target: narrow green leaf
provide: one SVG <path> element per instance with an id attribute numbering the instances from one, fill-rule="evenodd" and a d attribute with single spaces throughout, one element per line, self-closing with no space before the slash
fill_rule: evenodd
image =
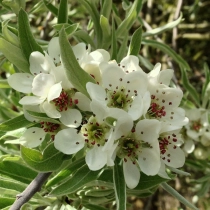
<path id="1" fill-rule="evenodd" d="M 197 91 L 190 83 L 188 79 L 187 73 L 186 72 L 182 66 L 181 67 L 181 74 L 182 82 L 184 87 L 189 93 L 192 99 L 196 104 L 196 105 L 200 106 L 200 101 L 199 96 Z"/>
<path id="2" fill-rule="evenodd" d="M 3 38 L 0 38 L 0 50 L 9 61 L 17 67 L 20 71 L 25 72 L 29 72 L 29 64 L 25 57 L 24 56 L 21 49 L 18 47 L 12 44 Z"/>
<path id="3" fill-rule="evenodd" d="M 124 33 L 128 33 L 129 30 L 132 26 L 136 19 L 138 15 L 138 13 L 137 9 L 139 9 L 141 4 L 142 4 L 142 0 L 135 0 L 125 19 L 122 21 L 118 28 L 116 32 L 116 37 L 119 38 L 117 37 L 122 37 L 126 34 Z"/>
<path id="4" fill-rule="evenodd" d="M 84 94 L 89 97 L 89 95 L 86 89 L 86 85 L 88 81 L 89 82 L 95 83 L 95 80 L 87 73 L 80 67 L 76 59 L 69 42 L 68 41 L 64 30 L 63 28 L 60 32 L 59 40 L 61 52 L 61 56 L 62 60 L 66 73 L 67 76 L 69 80 L 74 86 L 76 89 Z"/>
<path id="5" fill-rule="evenodd" d="M 64 154 L 54 148 L 54 143 L 52 143 L 47 146 L 47 147 L 43 152 L 43 154 L 37 150 L 24 147 L 25 146 L 21 146 L 21 156 L 23 159 L 27 164 L 29 166 L 35 170 L 41 172 L 48 172 L 57 170 L 61 165 L 63 162 L 65 154 Z"/>
<path id="6" fill-rule="evenodd" d="M 207 63 L 204 63 L 204 69 L 205 77 L 205 81 L 202 87 L 202 98 L 203 100 L 206 90 L 206 89 L 210 81 L 210 71 Z"/>
<path id="7" fill-rule="evenodd" d="M 187 200 L 174 189 L 166 183 L 162 183 L 161 186 L 161 187 L 174 197 L 176 198 L 182 203 L 186 206 L 190 208 L 190 209 L 197 210 L 199 209 L 196 207 Z"/>
<path id="8" fill-rule="evenodd" d="M 22 9 L 19 11 L 18 20 L 18 29 L 19 37 L 21 45 L 22 51 L 28 61 L 29 61 L 30 54 L 35 51 L 38 51 L 42 53 L 43 55 L 43 51 L 42 48 L 38 45 L 33 36 L 31 30 L 29 23 L 29 21 L 27 13 Z"/>
<path id="9" fill-rule="evenodd" d="M 109 196 L 109 195 L 114 193 L 113 189 L 89 189 L 91 190 L 86 189 L 84 193 L 86 195 L 84 196 L 101 197 Z"/>
<path id="10" fill-rule="evenodd" d="M 0 130 L 3 131 L 12 131 L 23 127 L 27 127 L 31 126 L 35 124 L 34 122 L 31 122 L 27 120 L 26 119 L 24 116 L 25 115 L 21 115 L 19 116 L 14 118 L 6 121 L 0 124 Z"/>
<path id="11" fill-rule="evenodd" d="M 113 173 L 114 187 L 116 200 L 117 210 L 126 210 L 126 186 L 124 178 L 123 168 L 122 165 L 119 164 L 120 162 L 119 158 L 116 158 L 115 164 L 113 169 Z"/>
<path id="12" fill-rule="evenodd" d="M 60 31 L 62 28 L 63 26 L 68 37 L 71 33 L 72 34 L 78 29 L 79 25 L 78 23 L 70 25 L 71 24 L 65 23 L 63 24 L 57 24 L 52 27 L 54 28 L 58 31 Z"/>
<path id="13" fill-rule="evenodd" d="M 0 174 L 2 174 L 12 178 L 15 180 L 28 184 L 36 177 L 37 173 L 37 172 L 34 171 L 26 166 L 24 166 L 22 161 L 21 161 L 19 157 L 15 157 L 3 156 L 2 158 L 1 156 L 0 167 Z"/>
<path id="14" fill-rule="evenodd" d="M 90 36 L 86 31 L 82 30 L 77 30 L 79 31 L 75 31 L 73 34 L 73 37 L 77 40 L 79 41 L 77 42 L 83 42 L 87 44 L 90 44 L 93 49 L 97 48 L 96 47 L 95 44 Z"/>
<path id="15" fill-rule="evenodd" d="M 127 50 L 128 36 L 128 34 L 124 34 L 126 35 L 124 36 L 119 49 L 117 55 L 117 62 L 119 62 L 126 56 Z"/>
<path id="16" fill-rule="evenodd" d="M 116 60 L 117 58 L 117 43 L 115 29 L 114 17 L 112 20 L 112 37 L 111 41 L 112 39 L 111 43 L 112 41 L 111 48 L 111 58 L 112 60 Z"/>
<path id="17" fill-rule="evenodd" d="M 154 67 L 147 58 L 144 57 L 140 55 L 138 55 L 138 56 L 140 63 L 141 64 L 147 68 L 149 70 L 153 69 Z"/>
<path id="18" fill-rule="evenodd" d="M 153 29 L 144 33 L 143 34 L 142 36 L 144 37 L 157 35 L 162 33 L 167 30 L 169 30 L 175 27 L 182 21 L 182 16 L 183 18 L 182 12 L 180 16 L 177 20 L 176 20 L 166 24 L 166 25 Z"/>
<path id="19" fill-rule="evenodd" d="M 32 117 L 41 121 L 47 122 L 51 122 L 57 124 L 61 124 L 60 121 L 56 120 L 57 119 L 50 118 L 44 113 L 40 113 L 27 110 L 27 113 Z"/>
<path id="20" fill-rule="evenodd" d="M 64 195 L 72 193 L 76 191 L 88 183 L 96 179 L 100 175 L 101 171 L 102 170 L 95 171 L 91 171 L 86 164 L 76 171 L 76 173 L 67 181 L 63 183 L 51 191 L 49 195 L 58 196 Z"/>
<path id="21" fill-rule="evenodd" d="M 90 204 L 85 204 L 87 203 L 83 204 L 87 209 L 94 210 L 108 210 L 108 209 L 98 205 Z"/>
<path id="22" fill-rule="evenodd" d="M 0 134 L 0 140 L 1 140 L 7 137 L 11 137 L 20 138 L 26 130 L 26 128 L 24 127 L 20 128 L 15 130 L 9 131 L 3 134 L 2 137 Z M 5 141 L 4 143 L 6 143 Z M 19 140 L 18 141 L 19 143 Z"/>
<path id="23" fill-rule="evenodd" d="M 134 33 L 131 39 L 130 45 L 129 46 L 128 55 L 133 55 L 138 56 L 140 49 L 141 45 L 142 33 L 142 27 L 139 27 Z"/>
<path id="24" fill-rule="evenodd" d="M 201 183 L 207 181 L 209 181 L 210 179 L 210 174 L 208 174 L 204 176 L 203 177 L 196 180 L 194 181 Z"/>
<path id="25" fill-rule="evenodd" d="M 2 209 L 6 207 L 11 206 L 14 202 L 16 198 L 1 197 L 0 198 L 0 209 Z"/>
<path id="26" fill-rule="evenodd" d="M 160 49 L 162 51 L 172 57 L 172 59 L 174 59 L 180 67 L 180 68 L 182 67 L 186 69 L 186 70 L 190 70 L 191 69 L 187 62 L 173 50 L 168 46 L 166 44 L 162 43 L 159 42 L 154 40 L 142 39 L 142 44 L 145 45 Z"/>
<path id="27" fill-rule="evenodd" d="M 60 3 L 58 11 L 58 20 L 57 22 L 58 24 L 63 23 L 67 23 L 68 21 L 68 1 L 66 0 L 61 0 Z"/>
<path id="28" fill-rule="evenodd" d="M 65 179 L 70 177 L 70 173 L 71 174 L 78 169 L 82 167 L 85 163 L 85 159 L 84 158 L 80 158 L 82 159 L 79 159 L 73 162 L 70 166 L 65 169 L 61 171 L 52 178 L 47 182 L 46 187 L 52 187 L 54 185 L 59 183 L 60 182 L 65 180 Z"/>
<path id="29" fill-rule="evenodd" d="M 9 20 L 5 21 L 2 23 L 2 33 L 4 38 L 9 42 L 14 45 L 18 47 L 20 46 L 20 43 L 18 38 L 17 35 L 12 32 L 8 29 L 8 26 Z"/>
<path id="30" fill-rule="evenodd" d="M 107 49 L 109 47 L 110 43 L 110 38 L 111 34 L 110 25 L 108 19 L 102 15 L 101 14 L 100 21 L 100 25 L 102 30 L 103 36 L 103 42 L 102 40 L 103 44 L 103 49 Z"/>
<path id="31" fill-rule="evenodd" d="M 137 187 L 133 190 L 147 190 L 155 187 L 164 182 L 169 181 L 168 179 L 165 179 L 157 175 L 153 176 L 148 176 L 143 173 L 141 173 L 139 185 L 138 183 Z"/>
<path id="32" fill-rule="evenodd" d="M 20 192 L 21 192 L 28 186 L 24 184 L 15 180 L 4 177 L 1 177 L 0 175 L 0 188 L 3 188 L 13 190 Z"/>
<path id="33" fill-rule="evenodd" d="M 109 19 L 112 7 L 112 0 L 105 0 L 103 3 L 102 7 L 101 14 L 102 15 L 107 19 Z"/>
<path id="34" fill-rule="evenodd" d="M 102 31 L 100 25 L 100 18 L 98 10 L 96 7 L 96 5 L 94 1 L 83 0 L 79 0 L 80 3 L 85 6 L 86 9 L 91 16 L 91 18 L 94 24 L 92 25 L 94 25 L 94 29 L 96 36 L 97 49 L 98 47 L 99 49 L 102 43 L 102 40 L 103 36 Z"/>

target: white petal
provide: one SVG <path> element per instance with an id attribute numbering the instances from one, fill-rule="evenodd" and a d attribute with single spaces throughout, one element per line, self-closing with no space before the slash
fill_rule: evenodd
<path id="1" fill-rule="evenodd" d="M 139 164 L 142 171 L 143 172 L 147 175 L 156 175 L 158 172 L 160 168 L 160 157 L 159 144 L 157 140 L 151 143 L 152 148 L 143 148 L 141 153 L 139 154 L 138 159 Z"/>
<path id="2" fill-rule="evenodd" d="M 158 120 L 152 119 L 145 119 L 141 120 L 137 123 L 135 131 L 137 139 L 142 140 L 146 142 L 150 143 L 157 140 L 158 139 L 161 126 L 160 122 Z M 151 131 L 152 128 L 152 133 Z"/>
<path id="3" fill-rule="evenodd" d="M 183 149 L 188 153 L 192 153 L 194 151 L 195 147 L 194 141 L 190 139 L 186 140 L 185 141 Z"/>
<path id="4" fill-rule="evenodd" d="M 58 111 L 57 110 L 54 104 L 48 103 L 46 100 L 42 105 L 42 107 L 44 111 L 49 117 L 54 118 L 60 118 L 61 116 L 60 112 Z"/>
<path id="5" fill-rule="evenodd" d="M 97 84 L 101 84 L 102 78 L 101 79 L 101 74 L 98 64 L 92 63 L 93 62 L 85 64 L 84 63 L 83 69 L 94 78 Z"/>
<path id="6" fill-rule="evenodd" d="M 36 147 L 40 145 L 44 139 L 46 134 L 43 129 L 35 127 L 32 127 L 26 130 L 26 131 L 20 139 L 20 144 L 21 144 L 27 147 L 32 148 Z"/>
<path id="7" fill-rule="evenodd" d="M 59 41 L 58 37 L 53 37 L 50 41 L 48 45 L 48 51 L 49 55 L 53 60 L 55 63 L 59 63 L 60 61 L 60 48 Z"/>
<path id="8" fill-rule="evenodd" d="M 11 87 L 16 90 L 23 93 L 31 93 L 32 91 L 32 83 L 34 78 L 35 77 L 28 73 L 16 73 L 12 75 L 8 78 L 8 82 Z"/>
<path id="9" fill-rule="evenodd" d="M 142 71 L 136 71 L 125 75 L 123 82 L 124 82 L 124 86 L 126 86 L 126 89 L 130 90 L 130 94 L 133 95 L 135 95 L 134 91 L 137 91 L 138 96 L 139 94 L 143 96 L 147 90 L 148 82 L 147 74 Z"/>
<path id="10" fill-rule="evenodd" d="M 80 150 L 84 147 L 84 139 L 82 135 L 77 133 L 77 130 L 72 128 L 68 128 L 60 131 L 55 135 L 54 144 L 55 148 L 60 151 L 64 153 L 65 154 L 74 154 Z"/>
<path id="11" fill-rule="evenodd" d="M 142 116 L 143 112 L 143 101 L 141 96 L 137 96 L 132 103 L 131 107 L 128 108 L 128 113 L 132 118 L 134 121 L 138 119 Z"/>
<path id="12" fill-rule="evenodd" d="M 82 116 L 80 112 L 76 109 L 67 109 L 67 111 L 63 111 L 61 112 L 61 116 L 60 121 L 65 125 L 68 127 L 77 128 L 79 126 L 80 126 L 82 120 Z"/>
<path id="13" fill-rule="evenodd" d="M 83 111 L 91 111 L 90 106 L 90 102 L 91 102 L 89 98 L 83 94 L 79 92 L 76 92 L 73 98 L 73 100 L 77 99 L 78 101 L 77 105 L 79 108 L 80 109 Z"/>
<path id="14" fill-rule="evenodd" d="M 116 108 L 110 108 L 108 113 L 110 117 L 112 117 L 116 119 L 114 130 L 113 136 L 114 140 L 116 140 L 122 136 L 126 136 L 131 130 L 133 126 L 133 121 L 129 114 L 123 110 Z"/>
<path id="15" fill-rule="evenodd" d="M 20 104 L 25 105 L 36 105 L 40 104 L 45 100 L 35 96 L 24 96 L 19 102 Z"/>
<path id="16" fill-rule="evenodd" d="M 72 47 L 72 49 L 76 58 L 79 60 L 83 58 L 87 53 L 89 51 L 86 50 L 86 46 L 88 46 L 84 43 L 80 43 Z"/>
<path id="17" fill-rule="evenodd" d="M 55 84 L 52 86 L 51 87 L 49 90 L 47 98 L 48 102 L 52 101 L 54 99 L 59 97 L 62 90 L 62 88 L 61 83 L 56 83 L 58 84 Z"/>
<path id="18" fill-rule="evenodd" d="M 50 74 L 46 74 L 42 73 L 35 76 L 35 77 L 32 84 L 32 93 L 35 95 L 42 97 L 42 98 L 46 98 L 50 89 L 54 84 L 55 83 L 54 76 Z"/>
<path id="19" fill-rule="evenodd" d="M 160 71 L 159 78 L 158 82 L 162 84 L 164 84 L 168 86 L 169 86 L 171 80 L 173 76 L 174 72 L 172 69 L 168 69 Z"/>
<path id="20" fill-rule="evenodd" d="M 39 122 L 40 120 L 31 116 L 28 112 L 28 111 L 32 111 L 40 113 L 41 112 L 39 106 L 40 105 L 23 105 L 23 108 L 24 116 L 28 121 L 33 122 Z"/>
<path id="21" fill-rule="evenodd" d="M 108 113 L 108 108 L 106 106 L 95 100 L 93 100 L 90 104 L 91 109 L 92 111 L 96 116 L 99 123 L 102 123 L 103 121 L 106 117 Z"/>
<path id="22" fill-rule="evenodd" d="M 111 64 L 101 63 L 100 66 L 99 66 L 102 71 L 102 79 L 103 87 L 105 88 L 112 89 L 116 89 L 117 85 L 120 89 L 121 87 L 121 79 L 123 79 L 126 74 L 125 73 L 121 68 L 113 64 Z"/>
<path id="23" fill-rule="evenodd" d="M 96 50 L 92 52 L 89 54 L 92 58 L 94 60 L 100 62 L 108 62 L 110 60 L 110 56 L 108 52 L 102 49 L 97 49 L 99 50 Z"/>
<path id="24" fill-rule="evenodd" d="M 138 168 L 135 164 L 133 164 L 131 160 L 128 157 L 127 162 L 123 161 L 123 169 L 125 181 L 127 186 L 131 189 L 135 188 L 138 184 L 140 179 L 140 172 Z"/>
<path id="25" fill-rule="evenodd" d="M 105 100 L 106 96 L 106 93 L 104 89 L 100 86 L 96 84 L 94 84 L 90 82 L 89 81 L 86 85 L 87 90 L 91 98 L 101 102 L 101 103 L 106 104 Z"/>
<path id="26" fill-rule="evenodd" d="M 187 136 L 188 136 L 194 140 L 197 141 L 200 139 L 198 139 L 201 134 L 198 132 L 194 130 L 187 130 Z"/>
<path id="27" fill-rule="evenodd" d="M 152 71 L 149 73 L 148 74 L 149 77 L 154 77 L 152 78 L 157 77 L 158 77 L 159 74 L 161 69 L 161 64 L 159 63 L 157 63 L 154 67 Z"/>
<path id="28" fill-rule="evenodd" d="M 145 115 L 146 114 L 148 109 L 149 109 L 151 102 L 151 96 L 149 91 L 146 91 L 144 95 L 143 96 L 143 115 Z"/>
<path id="29" fill-rule="evenodd" d="M 183 150 L 178 147 L 179 146 L 174 146 L 173 144 L 169 144 L 167 147 L 166 153 L 163 155 L 161 156 L 166 158 L 163 160 L 166 165 L 176 168 L 182 167 L 184 165 L 185 161 L 185 156 Z"/>
<path id="30" fill-rule="evenodd" d="M 160 169 L 158 173 L 159 176 L 166 179 L 171 179 L 168 175 L 165 170 L 165 164 L 162 160 L 161 163 Z"/>
<path id="31" fill-rule="evenodd" d="M 107 156 L 106 152 L 102 151 L 102 147 L 95 146 L 87 152 L 85 159 L 88 166 L 90 170 L 96 171 L 97 170 L 101 169 L 106 164 L 107 160 Z"/>
<path id="32" fill-rule="evenodd" d="M 121 63 L 120 61 L 120 66 L 122 67 L 124 71 L 128 73 L 129 72 L 138 71 L 142 71 L 142 70 L 139 66 L 139 60 L 137 56 L 129 55 L 122 59 Z"/>
<path id="33" fill-rule="evenodd" d="M 50 64 L 43 54 L 37 51 L 36 52 L 32 52 L 29 59 L 30 65 L 30 70 L 33 75 L 37 75 L 41 73 L 49 73 L 51 68 L 51 65 Z"/>

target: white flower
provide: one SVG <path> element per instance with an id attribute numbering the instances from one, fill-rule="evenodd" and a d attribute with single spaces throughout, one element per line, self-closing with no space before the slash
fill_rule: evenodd
<path id="1" fill-rule="evenodd" d="M 177 131 L 172 131 L 161 133 L 159 138 L 160 156 L 163 162 L 167 165 L 174 168 L 178 168 L 183 166 L 185 162 L 185 156 L 184 152 L 180 147 L 181 144 L 183 144 L 183 141 L 180 132 L 179 134 L 179 130 L 175 130 Z"/>
<path id="2" fill-rule="evenodd" d="M 139 181 L 140 177 L 140 170 L 148 175 L 155 175 L 159 172 L 160 166 L 160 152 L 158 140 L 160 128 L 161 128 L 160 124 L 157 120 L 151 119 L 145 119 L 139 121 L 136 126 L 130 133 L 118 139 L 117 156 L 124 159 L 123 166 L 125 181 L 128 187 L 132 189 L 136 187 Z M 152 132 L 150 131 L 152 126 Z"/>
<path id="3" fill-rule="evenodd" d="M 114 145 L 114 139 L 124 134 L 127 130 L 132 128 L 133 124 L 132 120 L 127 113 L 122 110 L 116 109 L 110 109 L 102 105 L 96 101 L 92 101 L 90 105 L 92 111 L 95 115 L 90 117 L 86 124 L 82 125 L 81 130 L 79 133 L 74 129 L 71 128 L 62 130 L 55 136 L 55 147 L 60 151 L 66 154 L 73 154 L 77 152 L 85 146 L 87 148 L 86 161 L 88 167 L 92 170 L 97 170 L 101 169 L 104 165 L 113 166 L 115 157 L 114 152 L 117 145 Z M 110 123 L 110 116 L 113 121 L 111 120 L 114 123 Z"/>
<path id="4" fill-rule="evenodd" d="M 86 86 L 88 92 L 92 100 L 95 100 L 108 107 L 112 107 L 122 109 L 126 111 L 131 116 L 133 120 L 136 120 L 146 113 L 144 103 L 147 103 L 150 97 L 149 93 L 147 90 L 147 78 L 146 74 L 140 71 L 137 71 L 126 74 L 120 67 L 113 64 L 102 63 L 100 66 L 102 73 L 102 85 L 100 86 L 89 82 Z"/>

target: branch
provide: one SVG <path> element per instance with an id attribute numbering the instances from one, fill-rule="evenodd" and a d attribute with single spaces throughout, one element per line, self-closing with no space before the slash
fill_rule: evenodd
<path id="1" fill-rule="evenodd" d="M 16 200 L 10 208 L 9 210 L 19 210 L 23 204 L 24 204 L 30 200 L 36 192 L 40 191 L 42 186 L 44 183 L 48 178 L 51 174 L 51 172 L 47 172 L 49 173 L 42 173 L 38 174 L 36 178 L 32 181 L 22 193 L 17 195 L 16 198 Z"/>

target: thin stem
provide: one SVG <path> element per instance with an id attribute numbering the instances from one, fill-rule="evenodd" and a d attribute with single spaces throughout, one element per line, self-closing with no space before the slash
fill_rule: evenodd
<path id="1" fill-rule="evenodd" d="M 23 204 L 24 204 L 30 200 L 36 192 L 40 191 L 41 188 L 44 183 L 48 178 L 51 174 L 51 172 L 47 172 L 49 173 L 42 173 L 38 174 L 36 178 L 32 181 L 22 193 L 17 195 L 16 198 L 16 200 L 10 208 L 10 210 L 19 210 Z"/>

